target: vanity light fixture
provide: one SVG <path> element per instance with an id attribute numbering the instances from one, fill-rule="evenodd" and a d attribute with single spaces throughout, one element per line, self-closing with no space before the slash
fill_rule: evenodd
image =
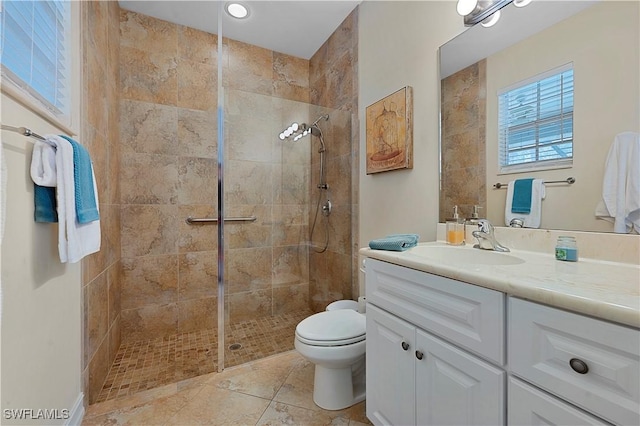
<path id="1" fill-rule="evenodd" d="M 514 6 L 519 7 L 524 7 L 531 3 L 532 0 L 514 0 L 513 2 Z"/>
<path id="2" fill-rule="evenodd" d="M 483 27 L 488 28 L 496 24 L 500 18 L 501 14 L 501 10 L 498 10 L 487 18 L 486 18 L 480 23 Z"/>
<path id="3" fill-rule="evenodd" d="M 228 14 L 233 17 L 237 19 L 243 19 L 249 17 L 249 9 L 244 5 L 240 3 L 234 2 L 230 2 L 225 5 L 225 9 Z"/>
<path id="4" fill-rule="evenodd" d="M 465 26 L 472 26 L 480 22 L 485 27 L 493 26 L 500 19 L 500 9 L 513 2 L 516 7 L 523 7 L 529 4 L 533 0 L 458 0 L 457 7 L 457 12 L 464 17 L 464 22 Z"/>
<path id="5" fill-rule="evenodd" d="M 478 0 L 458 0 L 457 5 L 457 13 L 462 16 L 464 16 L 468 15 L 473 12 L 476 8 L 478 4 Z"/>

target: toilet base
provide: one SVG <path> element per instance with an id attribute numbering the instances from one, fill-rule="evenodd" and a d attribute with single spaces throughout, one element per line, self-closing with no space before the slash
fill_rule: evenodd
<path id="1" fill-rule="evenodd" d="M 343 368 L 327 368 L 319 365 L 315 365 L 314 389 L 313 398 L 315 404 L 326 410 L 338 410 L 346 408 L 365 400 L 365 382 L 361 379 L 360 374 L 354 374 L 351 366 Z"/>

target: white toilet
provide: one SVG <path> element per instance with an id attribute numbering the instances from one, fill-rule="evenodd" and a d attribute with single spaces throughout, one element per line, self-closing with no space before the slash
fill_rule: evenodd
<path id="1" fill-rule="evenodd" d="M 297 325 L 295 335 L 295 348 L 304 357 L 315 365 L 314 392 L 314 401 L 319 407 L 329 410 L 339 410 L 353 405 L 364 400 L 365 396 L 365 348 L 366 328 L 365 315 L 357 311 L 358 303 L 354 301 L 337 301 L 329 305 L 326 312 L 317 313 L 303 320 Z"/>

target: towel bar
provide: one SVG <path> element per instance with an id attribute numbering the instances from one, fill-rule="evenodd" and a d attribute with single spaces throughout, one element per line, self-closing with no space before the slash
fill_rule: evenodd
<path id="1" fill-rule="evenodd" d="M 560 183 L 572 184 L 575 183 L 576 179 L 572 177 L 568 177 L 568 178 L 564 180 L 546 181 L 542 182 L 545 184 Z M 497 183 L 493 185 L 494 190 L 495 189 L 500 189 L 504 187 L 506 188 L 509 185 L 501 183 Z"/>
<path id="2" fill-rule="evenodd" d="M 29 129 L 25 127 L 16 127 L 2 124 L 1 127 L 2 130 L 6 130 L 18 133 L 23 135 L 24 136 L 32 137 L 41 140 L 45 141 L 45 138 L 33 132 Z"/>
<path id="3" fill-rule="evenodd" d="M 217 223 L 219 219 L 215 218 L 194 218 L 190 216 L 186 218 L 185 222 L 190 225 L 195 224 Z M 226 222 L 253 222 L 258 219 L 254 216 L 248 217 L 231 217 L 223 219 Z"/>

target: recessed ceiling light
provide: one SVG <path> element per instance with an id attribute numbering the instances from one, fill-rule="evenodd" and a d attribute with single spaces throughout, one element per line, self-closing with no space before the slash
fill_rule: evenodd
<path id="1" fill-rule="evenodd" d="M 228 14 L 234 18 L 241 19 L 245 18 L 249 15 L 249 11 L 247 7 L 240 3 L 235 2 L 231 2 L 226 4 L 225 8 Z"/>

